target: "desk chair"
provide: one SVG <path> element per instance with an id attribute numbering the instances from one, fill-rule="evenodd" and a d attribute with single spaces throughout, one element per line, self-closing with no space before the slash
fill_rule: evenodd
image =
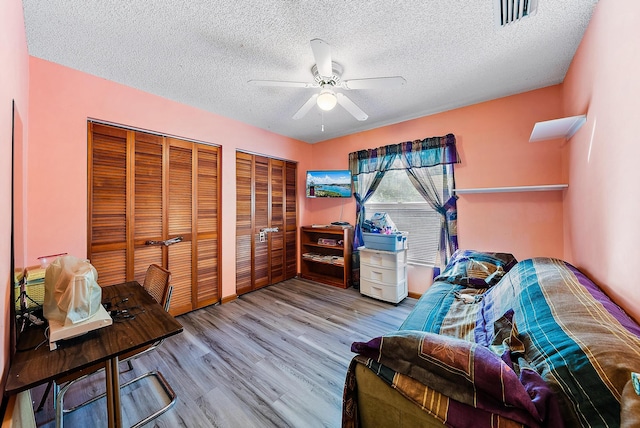
<path id="1" fill-rule="evenodd" d="M 71 386 L 95 373 L 105 369 L 104 362 L 90 367 L 82 371 L 71 374 L 53 383 L 53 391 L 54 405 L 56 412 L 56 427 L 63 428 L 63 414 L 71 412 L 91 403 L 105 396 L 105 392 L 69 409 L 64 409 L 63 399 L 65 394 Z M 172 274 L 167 270 L 153 263 L 148 269 L 145 276 L 143 287 L 165 310 L 169 310 L 172 288 L 170 284 Z M 176 395 L 162 374 L 157 371 L 151 371 L 143 374 L 121 385 L 120 390 L 145 378 L 154 377 L 162 388 L 169 400 L 168 404 L 136 423 L 131 428 L 139 427 L 156 418 L 170 408 L 176 402 Z M 128 363 L 129 370 L 133 369 L 131 361 L 153 350 L 161 344 L 163 339 L 151 345 L 123 356 L 119 361 Z"/>

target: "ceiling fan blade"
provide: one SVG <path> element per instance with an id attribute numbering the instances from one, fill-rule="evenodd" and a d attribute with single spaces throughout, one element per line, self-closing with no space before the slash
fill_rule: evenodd
<path id="1" fill-rule="evenodd" d="M 299 119 L 305 116 L 309 111 L 316 103 L 316 100 L 318 96 L 318 94 L 313 94 L 309 99 L 294 115 L 293 118 L 295 120 Z"/>
<path id="2" fill-rule="evenodd" d="M 368 115 L 361 110 L 358 106 L 345 95 L 339 92 L 336 94 L 338 103 L 346 110 L 358 120 L 363 121 L 367 119 Z"/>
<path id="3" fill-rule="evenodd" d="M 297 82 L 285 81 L 263 80 L 250 80 L 247 82 L 251 85 L 256 86 L 279 87 L 309 88 L 319 87 L 318 83 L 312 82 Z"/>
<path id="4" fill-rule="evenodd" d="M 333 73 L 332 69 L 331 50 L 330 45 L 320 39 L 313 39 L 310 43 L 314 56 L 319 74 L 323 77 L 330 77 Z"/>
<path id="5" fill-rule="evenodd" d="M 406 84 L 406 80 L 400 76 L 394 76 L 392 77 L 386 77 L 370 78 L 346 80 L 342 82 L 341 87 L 348 90 L 355 89 L 374 89 L 397 88 Z"/>

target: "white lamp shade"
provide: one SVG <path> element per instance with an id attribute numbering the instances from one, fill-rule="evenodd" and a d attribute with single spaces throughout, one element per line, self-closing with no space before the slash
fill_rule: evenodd
<path id="1" fill-rule="evenodd" d="M 332 91 L 328 90 L 323 90 L 317 98 L 316 102 L 319 108 L 325 111 L 331 110 L 337 105 L 337 100 L 336 96 Z"/>

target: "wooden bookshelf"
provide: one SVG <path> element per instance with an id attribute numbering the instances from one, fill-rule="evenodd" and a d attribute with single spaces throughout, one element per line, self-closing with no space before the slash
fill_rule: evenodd
<path id="1" fill-rule="evenodd" d="M 301 277 L 310 280 L 342 288 L 348 288 L 351 284 L 351 264 L 353 231 L 353 227 L 327 226 L 302 226 L 301 231 Z"/>

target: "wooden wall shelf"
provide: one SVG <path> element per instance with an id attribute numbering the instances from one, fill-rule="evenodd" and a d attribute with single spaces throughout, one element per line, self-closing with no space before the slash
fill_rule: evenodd
<path id="1" fill-rule="evenodd" d="M 556 191 L 563 190 L 568 188 L 568 184 L 558 184 L 554 185 L 548 185 L 526 186 L 499 187 L 487 188 L 478 188 L 460 189 L 456 189 L 453 191 L 457 194 L 466 194 L 489 193 L 521 192 L 542 191 Z"/>

